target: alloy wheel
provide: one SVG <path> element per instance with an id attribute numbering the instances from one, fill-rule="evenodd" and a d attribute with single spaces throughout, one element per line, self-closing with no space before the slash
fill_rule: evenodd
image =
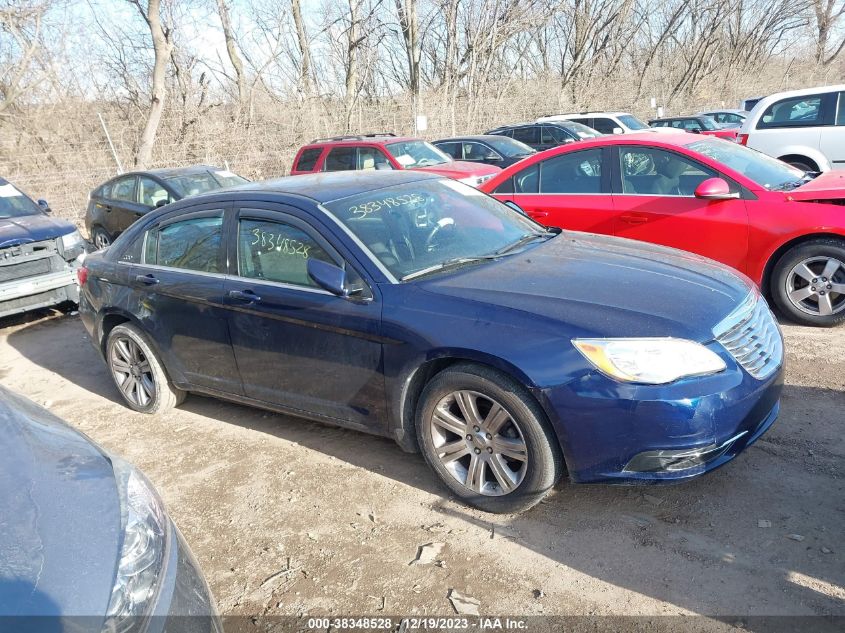
<path id="1" fill-rule="evenodd" d="M 94 233 L 94 244 L 97 250 L 101 250 L 109 246 L 111 242 L 108 236 L 103 232 L 103 231 L 99 230 Z"/>
<path id="2" fill-rule="evenodd" d="M 828 316 L 837 314 L 845 310 L 845 263 L 834 257 L 826 256 L 815 256 L 803 260 L 794 266 L 787 277 L 786 291 L 791 303 L 800 311 L 815 316 Z"/>
<path id="3" fill-rule="evenodd" d="M 135 341 L 128 337 L 119 337 L 112 343 L 110 355 L 110 367 L 118 387 L 127 400 L 142 408 L 146 407 L 155 399 L 156 389 L 151 366 L 142 349 Z"/>
<path id="4" fill-rule="evenodd" d="M 428 422 L 428 428 L 437 458 L 449 474 L 459 483 L 473 492 L 487 496 L 500 496 L 514 491 L 524 479 L 528 464 L 527 446 L 522 432 L 514 418 L 500 403 L 478 392 L 462 390 L 451 392 L 440 400 Z"/>

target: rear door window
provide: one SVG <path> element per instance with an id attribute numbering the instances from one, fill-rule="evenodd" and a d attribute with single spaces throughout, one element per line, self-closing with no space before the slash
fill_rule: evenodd
<path id="1" fill-rule="evenodd" d="M 303 150 L 299 157 L 297 164 L 294 169 L 300 171 L 313 171 L 322 152 L 322 148 L 312 148 Z"/>
<path id="2" fill-rule="evenodd" d="M 334 147 L 329 152 L 324 163 L 323 171 L 336 171 L 355 170 L 357 163 L 357 155 L 358 149 L 355 147 Z"/>
<path id="3" fill-rule="evenodd" d="M 845 126 L 845 91 L 839 93 L 838 102 L 838 110 L 837 115 L 836 124 L 840 126 Z"/>
<path id="4" fill-rule="evenodd" d="M 166 189 L 159 183 L 151 178 L 141 176 L 138 181 L 136 201 L 141 204 L 150 207 L 154 207 L 160 202 L 168 203 L 169 199 L 169 195 Z"/>
<path id="5" fill-rule="evenodd" d="M 146 240 L 144 262 L 148 264 L 211 273 L 220 273 L 222 222 L 222 210 L 219 215 L 208 217 L 200 217 L 170 222 L 149 231 Z"/>
<path id="6" fill-rule="evenodd" d="M 112 185 L 110 198 L 114 200 L 130 202 L 135 202 L 135 177 L 133 176 L 119 179 Z"/>
<path id="7" fill-rule="evenodd" d="M 446 143 L 440 143 L 436 144 L 436 147 L 448 155 L 457 160 L 462 160 L 461 149 L 461 143 L 455 142 L 448 142 Z"/>
<path id="8" fill-rule="evenodd" d="M 601 149 L 592 149 L 565 154 L 542 161 L 540 175 L 539 192 L 543 194 L 597 194 L 602 193 L 602 158 Z"/>
<path id="9" fill-rule="evenodd" d="M 526 144 L 531 145 L 537 145 L 539 141 L 538 126 L 524 126 L 513 129 L 513 138 Z"/>

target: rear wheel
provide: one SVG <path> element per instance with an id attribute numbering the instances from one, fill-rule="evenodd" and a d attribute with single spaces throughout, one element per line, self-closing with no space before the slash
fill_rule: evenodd
<path id="1" fill-rule="evenodd" d="M 105 229 L 99 226 L 93 228 L 91 238 L 96 250 L 101 250 L 109 246 L 112 241 L 111 237 Z"/>
<path id="2" fill-rule="evenodd" d="M 780 159 L 803 172 L 815 172 L 819 171 L 818 166 L 813 162 L 803 157 L 797 156 L 794 157 L 788 156 Z"/>
<path id="3" fill-rule="evenodd" d="M 427 462 L 445 484 L 464 501 L 486 511 L 500 513 L 518 512 L 534 506 L 550 491 L 562 474 L 563 464 L 558 443 L 542 411 L 522 386 L 502 374 L 483 366 L 457 365 L 436 375 L 423 391 L 417 413 L 417 437 Z"/>
<path id="4" fill-rule="evenodd" d="M 182 403 L 186 396 L 185 392 L 174 387 L 168 378 L 159 359 L 148 343 L 144 334 L 132 324 L 122 324 L 113 328 L 109 334 L 107 344 L 107 362 L 113 379 L 124 400 L 129 407 L 139 412 L 152 414 L 165 412 Z"/>
<path id="5" fill-rule="evenodd" d="M 802 324 L 814 326 L 833 326 L 845 320 L 845 242 L 834 239 L 817 239 L 796 246 L 782 256 L 773 270 L 771 292 L 776 304 L 791 319 Z"/>

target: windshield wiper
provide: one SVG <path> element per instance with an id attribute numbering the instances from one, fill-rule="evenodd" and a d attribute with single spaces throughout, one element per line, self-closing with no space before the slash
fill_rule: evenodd
<path id="1" fill-rule="evenodd" d="M 486 257 L 495 257 L 500 256 L 517 249 L 539 238 L 544 238 L 553 232 L 549 231 L 544 233 L 536 232 L 529 233 L 524 235 L 514 242 L 496 251 Z"/>
<path id="2" fill-rule="evenodd" d="M 458 257 L 448 259 L 438 264 L 408 274 L 400 278 L 400 282 L 416 278 L 431 273 L 441 271 L 445 269 L 462 265 L 469 263 L 494 259 L 500 255 L 492 254 L 476 256 Z"/>

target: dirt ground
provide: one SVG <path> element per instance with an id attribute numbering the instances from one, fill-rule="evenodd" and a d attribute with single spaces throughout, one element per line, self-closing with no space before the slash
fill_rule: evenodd
<path id="1" fill-rule="evenodd" d="M 0 322 L 0 382 L 39 402 L 107 448 L 130 459 L 152 479 L 201 564 L 222 613 L 300 615 L 455 614 L 447 595 L 451 589 L 478 600 L 481 614 L 656 615 L 845 615 L 845 495 L 842 490 L 845 438 L 845 328 L 826 330 L 786 325 L 788 368 L 781 418 L 757 444 L 721 470 L 680 486 L 645 488 L 561 485 L 544 503 L 521 516 L 492 516 L 450 500 L 420 456 L 404 454 L 392 441 L 192 395 L 180 409 L 159 418 L 134 413 L 119 403 L 117 392 L 76 316 L 45 312 Z M 434 563 L 412 564 L 420 545 L 443 543 Z"/>

